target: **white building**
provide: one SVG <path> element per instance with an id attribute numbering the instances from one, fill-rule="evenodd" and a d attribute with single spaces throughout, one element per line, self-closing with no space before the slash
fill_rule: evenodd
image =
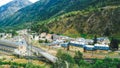
<path id="1" fill-rule="evenodd" d="M 99 37 L 101 38 L 97 38 L 97 42 L 100 44 L 104 44 L 109 45 L 110 44 L 110 40 L 106 37 Z"/>
<path id="2" fill-rule="evenodd" d="M 43 32 L 45 33 L 41 33 L 40 36 L 40 38 L 45 38 L 47 34 L 48 33 Z"/>
<path id="3" fill-rule="evenodd" d="M 27 29 L 22 29 L 24 30 L 20 30 L 16 32 L 20 35 L 27 34 L 28 29 L 27 31 Z"/>

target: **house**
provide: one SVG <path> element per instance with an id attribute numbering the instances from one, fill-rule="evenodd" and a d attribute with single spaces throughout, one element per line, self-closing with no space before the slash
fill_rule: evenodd
<path id="1" fill-rule="evenodd" d="M 7 34 L 4 33 L 0 33 L 0 38 L 2 38 Z"/>
<path id="2" fill-rule="evenodd" d="M 47 34 L 46 37 L 47 40 L 51 42 L 53 38 L 53 35 L 51 34 Z"/>
<path id="3" fill-rule="evenodd" d="M 44 42 L 46 39 L 46 35 L 48 34 L 44 32 L 39 35 L 39 40 L 43 40 Z"/>
<path id="4" fill-rule="evenodd" d="M 39 36 L 38 35 L 34 35 L 34 40 L 39 40 Z"/>
<path id="5" fill-rule="evenodd" d="M 8 38 L 11 38 L 12 37 L 12 33 L 0 33 L 0 38 L 4 39 Z"/>
<path id="6" fill-rule="evenodd" d="M 53 40 L 55 40 L 59 39 L 59 36 L 55 34 L 51 34 L 53 35 Z"/>
<path id="7" fill-rule="evenodd" d="M 7 33 L 6 36 L 7 38 L 11 38 L 12 37 L 12 33 Z"/>
<path id="8" fill-rule="evenodd" d="M 29 38 L 32 39 L 33 39 L 33 35 L 29 35 Z"/>
<path id="9" fill-rule="evenodd" d="M 18 42 L 23 40 L 23 37 L 21 36 L 14 36 L 11 40 L 14 42 Z"/>
<path id="10" fill-rule="evenodd" d="M 43 32 L 45 33 L 41 33 L 40 36 L 40 38 L 45 38 L 47 34 L 48 33 Z"/>
<path id="11" fill-rule="evenodd" d="M 97 42 L 100 44 L 104 44 L 109 45 L 110 44 L 110 40 L 106 37 L 99 37 L 101 38 L 97 38 Z"/>
<path id="12" fill-rule="evenodd" d="M 90 45 L 88 44 L 93 44 L 93 40 L 91 39 L 85 39 L 85 44 Z"/>
<path id="13" fill-rule="evenodd" d="M 81 42 L 86 40 L 83 38 L 76 38 L 76 40 Z"/>

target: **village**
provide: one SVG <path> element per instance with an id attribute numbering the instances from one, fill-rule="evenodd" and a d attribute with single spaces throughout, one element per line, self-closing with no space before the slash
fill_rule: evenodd
<path id="1" fill-rule="evenodd" d="M 40 34 L 32 33 L 28 33 L 28 30 L 26 29 L 21 30 L 17 31 L 17 33 L 18 35 L 13 37 L 12 34 L 8 33 L 7 34 L 3 33 L 0 33 L 1 40 L 0 41 L 1 46 L 0 47 L 1 48 L 5 50 L 8 50 L 15 54 L 23 56 L 28 56 L 34 54 L 32 53 L 33 49 L 32 51 L 32 46 L 34 46 L 44 49 L 42 50 L 46 50 L 49 53 L 53 55 L 55 55 L 58 49 L 62 49 L 66 51 L 72 50 L 74 52 L 70 52 L 73 53 L 78 50 L 80 50 L 82 52 L 86 52 L 86 51 L 90 52 L 97 51 L 99 50 L 100 52 L 98 53 L 101 53 L 101 51 L 109 53 L 107 52 L 111 52 L 110 48 L 109 46 L 110 42 L 109 38 L 105 37 L 101 37 L 97 38 L 97 41 L 94 45 L 93 42 L 94 44 L 94 39 L 77 38 L 73 38 L 66 36 L 59 35 L 55 34 L 51 34 L 44 32 Z M 32 54 L 29 54 L 30 48 L 29 44 L 30 46 L 31 44 L 31 51 L 30 53 Z M 10 47 L 6 46 L 2 46 L 8 44 L 9 46 Z M 14 46 L 12 45 L 15 44 Z"/>

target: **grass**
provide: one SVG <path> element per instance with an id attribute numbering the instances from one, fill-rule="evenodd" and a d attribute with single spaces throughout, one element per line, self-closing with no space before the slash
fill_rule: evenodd
<path id="1" fill-rule="evenodd" d="M 2 56 L 0 59 L 1 60 L 3 61 L 1 62 L 15 62 L 20 64 L 20 63 L 24 64 L 28 63 L 28 60 L 23 58 L 18 58 L 14 56 Z M 49 66 L 45 64 L 47 63 L 37 60 L 31 60 L 34 65 L 35 65 L 45 66 L 43 65 Z"/>

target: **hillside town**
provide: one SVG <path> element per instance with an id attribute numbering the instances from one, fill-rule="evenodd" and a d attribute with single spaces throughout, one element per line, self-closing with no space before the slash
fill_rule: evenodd
<path id="1" fill-rule="evenodd" d="M 8 33 L 4 34 L 6 33 L 0 33 L 1 41 L 0 40 L 1 44 L 5 45 L 6 44 L 10 44 L 10 46 L 14 44 L 15 44 L 14 46 L 15 48 L 11 51 L 14 51 L 15 54 L 22 55 L 29 55 L 27 54 L 28 52 L 27 53 L 28 47 L 28 42 L 30 46 L 31 44 L 32 46 L 32 41 L 39 41 L 39 43 L 41 43 L 49 47 L 54 48 L 68 48 L 68 50 L 70 49 L 67 47 L 72 46 L 74 46 L 79 48 L 83 48 L 84 51 L 89 50 L 87 51 L 99 50 L 103 50 L 110 51 L 110 46 L 109 48 L 110 42 L 109 38 L 105 37 L 101 37 L 97 38 L 97 41 L 94 45 L 94 39 L 78 38 L 73 38 L 66 36 L 59 35 L 55 34 L 51 34 L 44 32 L 40 34 L 34 33 L 28 33 L 27 29 L 25 29 L 17 31 L 18 36 L 17 34 L 17 36 L 12 36 L 12 34 Z M 25 37 L 26 35 L 26 39 Z M 8 43 L 5 43 L 6 42 Z"/>

